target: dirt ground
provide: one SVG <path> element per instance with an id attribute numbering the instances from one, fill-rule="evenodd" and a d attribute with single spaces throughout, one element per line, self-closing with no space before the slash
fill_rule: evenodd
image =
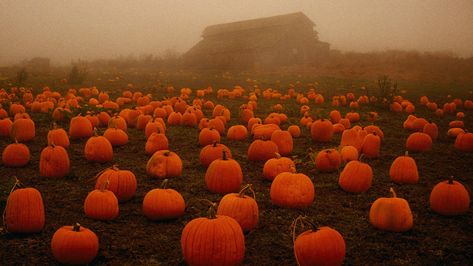
<path id="1" fill-rule="evenodd" d="M 460 153 L 453 148 L 453 139 L 447 138 L 446 133 L 451 116 L 441 119 L 417 104 L 417 115 L 431 119 L 439 125 L 439 139 L 434 142 L 433 151 L 410 154 L 417 162 L 420 175 L 420 183 L 412 185 L 398 185 L 391 182 L 388 173 L 390 164 L 398 156 L 404 153 L 405 141 L 410 132 L 402 129 L 402 123 L 407 115 L 391 113 L 381 106 L 362 106 L 359 111 L 363 118 L 370 111 L 377 111 L 381 117 L 376 123 L 385 133 L 379 159 L 366 160 L 374 170 L 373 186 L 365 193 L 356 196 L 345 192 L 338 187 L 338 173 L 319 173 L 307 156 L 309 147 L 315 151 L 337 147 L 340 142 L 340 135 L 336 135 L 330 143 L 316 143 L 312 141 L 308 130 L 303 128 L 301 137 L 294 140 L 294 158 L 302 160 L 297 166 L 298 171 L 309 176 L 315 184 L 316 198 L 311 207 L 303 210 L 282 209 L 272 205 L 269 195 L 270 182 L 262 179 L 262 163 L 248 162 L 247 150 L 251 140 L 243 142 L 232 142 L 223 137 L 221 142 L 230 148 L 234 157 L 241 165 L 244 176 L 244 182 L 253 184 L 260 211 L 260 220 L 257 229 L 246 235 L 245 265 L 296 265 L 292 247 L 291 222 L 300 214 L 308 216 L 319 225 L 332 227 L 340 232 L 346 241 L 345 265 L 467 265 L 473 263 L 473 211 L 458 217 L 445 217 L 432 212 L 429 207 L 429 194 L 434 185 L 452 175 L 469 189 L 473 188 L 473 153 Z M 152 189 L 159 187 L 161 181 L 147 176 L 145 166 L 149 158 L 144 152 L 145 138 L 144 132 L 129 128 L 129 142 L 125 147 L 114 148 L 113 163 L 102 164 L 86 162 L 83 153 L 85 140 L 73 140 L 68 150 L 71 162 L 71 173 L 66 178 L 58 180 L 39 177 L 39 154 L 46 145 L 48 126 L 46 114 L 35 114 L 36 128 L 36 137 L 28 146 L 33 157 L 26 167 L 16 169 L 0 166 L 0 211 L 4 209 L 8 193 L 13 183 L 12 176 L 16 175 L 25 185 L 35 187 L 42 193 L 46 214 L 46 225 L 41 233 L 26 235 L 15 235 L 2 231 L 0 235 L 0 265 L 56 265 L 50 249 L 50 241 L 53 234 L 59 227 L 77 222 L 94 231 L 100 239 L 100 250 L 92 265 L 184 265 L 180 244 L 181 233 L 186 223 L 195 218 L 205 214 L 206 207 L 188 209 L 183 217 L 173 221 L 155 222 L 149 220 L 142 214 L 142 202 L 145 194 Z M 85 217 L 83 209 L 84 200 L 95 184 L 87 181 L 99 172 L 113 164 L 118 164 L 120 168 L 130 170 L 135 173 L 139 185 L 134 199 L 120 205 L 120 214 L 117 219 L 107 222 L 98 221 Z M 198 128 L 169 127 L 166 133 L 170 144 L 170 149 L 180 155 L 184 164 L 182 177 L 170 179 L 169 186 L 180 192 L 187 202 L 196 198 L 218 201 L 221 197 L 207 191 L 204 182 L 205 169 L 199 162 Z M 406 233 L 396 233 L 380 231 L 371 226 L 368 219 L 369 208 L 376 198 L 390 196 L 389 187 L 395 188 L 399 197 L 405 198 L 409 203 L 414 216 L 414 228 Z M 227 127 L 238 123 L 238 107 L 247 100 L 217 100 L 214 95 L 208 98 L 222 103 L 232 110 L 232 119 Z M 291 124 L 299 124 L 299 107 L 293 99 L 283 103 Z M 256 116 L 264 118 L 270 112 L 270 107 L 281 101 L 275 100 L 268 101 L 260 98 Z M 319 90 L 328 102 L 331 96 L 344 91 L 335 86 L 328 85 Z M 465 119 L 466 128 L 473 129 L 473 111 L 467 111 Z M 153 99 L 161 99 L 166 94 L 142 87 L 143 91 L 153 92 Z M 311 102 L 311 108 L 323 108 L 328 112 L 333 109 L 329 103 L 317 106 Z M 446 99 L 446 94 L 436 94 L 432 97 L 443 103 Z M 410 100 L 417 103 L 419 94 L 412 92 Z M 0 138 L 1 150 L 11 141 Z M 340 111 L 345 114 L 349 108 L 341 107 Z M 369 125 L 364 118 L 360 125 Z M 289 123 L 280 126 L 285 129 Z M 113 95 L 119 92 L 109 91 Z"/>

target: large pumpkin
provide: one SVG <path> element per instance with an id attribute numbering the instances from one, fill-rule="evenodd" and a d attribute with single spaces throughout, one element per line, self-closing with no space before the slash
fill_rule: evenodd
<path id="1" fill-rule="evenodd" d="M 203 217 L 194 219 L 187 223 L 182 232 L 181 239 L 181 247 L 185 261 L 190 265 L 206 265 L 210 266 L 227 265 L 239 265 L 243 262 L 245 251 L 245 239 L 241 228 L 237 221 L 229 216 L 219 215 L 215 215 L 214 207 L 211 207 L 209 218 Z"/>
<path id="2" fill-rule="evenodd" d="M 398 198 L 394 190 L 391 188 L 390 190 L 393 195 L 393 198 L 378 198 L 372 205 L 370 209 L 369 215 L 370 223 L 375 227 L 382 230 L 388 231 L 401 232 L 406 231 L 411 229 L 413 225 L 413 217 L 408 202 L 402 198 Z"/>
<path id="3" fill-rule="evenodd" d="M 271 141 L 273 141 L 278 147 L 278 153 L 284 156 L 289 155 L 292 153 L 293 149 L 293 139 L 291 133 L 288 131 L 279 130 L 275 130 L 271 136 Z"/>
<path id="4" fill-rule="evenodd" d="M 64 264 L 75 265 L 88 264 L 96 257 L 99 249 L 99 240 L 95 233 L 77 223 L 73 226 L 64 226 L 57 230 L 54 234 L 51 241 L 51 248 L 53 255 L 57 261 Z"/>
<path id="5" fill-rule="evenodd" d="M 27 165 L 30 160 L 30 152 L 28 147 L 24 144 L 16 142 L 17 143 L 13 143 L 6 146 L 2 153 L 2 162 L 4 166 L 11 167 L 21 167 Z"/>
<path id="6" fill-rule="evenodd" d="M 92 124 L 87 118 L 82 116 L 80 114 L 77 116 L 72 118 L 70 122 L 69 133 L 70 138 L 75 139 L 84 138 L 93 136 L 93 128 Z"/>
<path id="7" fill-rule="evenodd" d="M 223 151 L 225 151 L 226 157 L 228 158 L 232 158 L 232 154 L 231 151 L 226 145 L 218 143 L 214 143 L 206 146 L 201 149 L 199 156 L 200 161 L 202 165 L 206 167 L 210 165 L 214 160 L 222 158 Z"/>
<path id="8" fill-rule="evenodd" d="M 68 154 L 65 148 L 61 146 L 57 146 L 53 144 L 43 149 L 40 155 L 40 161 L 39 165 L 40 171 L 40 175 L 44 177 L 55 178 L 63 178 L 69 173 L 70 169 L 70 162 Z"/>
<path id="9" fill-rule="evenodd" d="M 310 132 L 312 139 L 318 142 L 326 142 L 330 141 L 334 133 L 333 130 L 333 126 L 331 121 L 329 120 L 324 119 L 320 119 L 315 121 L 311 124 Z"/>
<path id="10" fill-rule="evenodd" d="M 339 182 L 340 187 L 345 191 L 353 193 L 360 193 L 365 192 L 371 187 L 373 176 L 372 168 L 368 165 L 369 164 L 354 160 L 349 162 L 348 162 L 342 172 L 340 173 Z"/>
<path id="11" fill-rule="evenodd" d="M 96 135 L 97 136 L 90 137 L 86 142 L 84 150 L 85 158 L 89 161 L 95 162 L 104 163 L 112 161 L 113 157 L 113 148 L 109 140 L 105 137 Z"/>
<path id="12" fill-rule="evenodd" d="M 106 189 L 108 181 L 109 180 L 105 180 L 101 185 L 101 187 L 90 192 L 87 196 L 84 203 L 84 211 L 87 217 L 99 220 L 112 220 L 116 218 L 119 214 L 119 210 L 118 199 L 112 191 Z"/>
<path id="13" fill-rule="evenodd" d="M 390 177 L 393 182 L 402 184 L 404 183 L 409 184 L 413 184 L 418 182 L 419 178 L 416 162 L 412 157 L 408 156 L 407 150 L 404 156 L 400 156 L 395 159 L 391 165 L 389 172 Z"/>
<path id="14" fill-rule="evenodd" d="M 406 142 L 406 149 L 409 151 L 419 152 L 431 150 L 432 146 L 432 140 L 430 136 L 428 134 L 420 132 L 417 132 L 410 134 Z"/>
<path id="15" fill-rule="evenodd" d="M 4 213 L 4 225 L 8 232 L 17 233 L 34 233 L 39 232 L 43 229 L 45 222 L 44 206 L 41 194 L 36 188 L 22 188 L 20 183 L 17 178 L 14 187 L 7 200 Z"/>

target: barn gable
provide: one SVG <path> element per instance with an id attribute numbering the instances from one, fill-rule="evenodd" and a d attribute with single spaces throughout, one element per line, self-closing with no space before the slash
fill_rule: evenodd
<path id="1" fill-rule="evenodd" d="M 329 45 L 318 40 L 317 32 L 313 29 L 315 25 L 303 12 L 289 14 L 276 16 L 208 26 L 202 33 L 203 38 L 183 56 L 185 64 L 189 66 L 207 68 L 253 68 L 261 66 L 279 66 L 310 63 L 328 53 Z"/>

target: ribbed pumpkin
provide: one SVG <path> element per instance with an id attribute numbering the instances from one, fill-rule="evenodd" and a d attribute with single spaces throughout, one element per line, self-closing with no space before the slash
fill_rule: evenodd
<path id="1" fill-rule="evenodd" d="M 371 187 L 373 176 L 372 168 L 366 163 L 359 161 L 354 160 L 347 163 L 343 170 L 340 174 L 339 179 L 339 184 L 341 188 L 345 191 L 353 193 L 362 193 L 367 191 Z"/>
<path id="2" fill-rule="evenodd" d="M 320 228 L 311 222 L 305 217 L 299 216 L 293 223 L 293 230 L 294 254 L 296 259 L 297 265 L 303 266 L 318 265 L 342 265 L 346 252 L 346 245 L 343 236 L 336 230 L 326 226 Z M 295 237 L 298 224 L 301 224 L 302 227 L 309 227 L 310 229 L 303 232 L 296 237 Z"/>
<path id="3" fill-rule="evenodd" d="M 450 216 L 461 215 L 467 213 L 469 209 L 470 201 L 470 197 L 469 193 L 463 185 L 459 182 L 453 180 L 453 175 L 448 179 L 450 180 L 443 181 L 439 183 L 432 189 L 429 200 L 431 209 L 436 212 L 443 215 Z"/>
<path id="4" fill-rule="evenodd" d="M 47 137 L 48 143 L 48 145 L 52 145 L 53 143 L 58 146 L 61 146 L 67 149 L 70 145 L 70 141 L 66 131 L 64 129 L 55 127 L 54 125 L 54 128 L 48 131 Z"/>
<path id="5" fill-rule="evenodd" d="M 43 202 L 41 194 L 36 188 L 23 188 L 19 180 L 15 178 L 15 183 L 8 197 L 4 212 L 4 225 L 7 231 L 13 233 L 34 233 L 39 232 L 43 229 L 45 222 L 45 215 Z"/>
<path id="6" fill-rule="evenodd" d="M 181 246 L 184 259 L 188 265 L 206 265 L 210 266 L 227 265 L 239 265 L 243 262 L 245 251 L 245 239 L 241 228 L 237 221 L 230 217 L 222 215 L 215 215 L 215 208 L 213 205 L 209 211 L 209 218 L 203 217 L 194 219 L 187 223 L 182 232 L 181 239 Z"/>
<path id="7" fill-rule="evenodd" d="M 406 231 L 411 229 L 413 225 L 413 218 L 408 202 L 402 198 L 398 198 L 394 190 L 391 188 L 390 190 L 393 196 L 392 198 L 386 198 L 382 197 L 375 200 L 370 209 L 369 215 L 370 223 L 375 227 L 382 230 L 388 231 L 401 232 Z"/>
<path id="8" fill-rule="evenodd" d="M 122 146 L 127 144 L 128 142 L 128 136 L 126 132 L 116 127 L 112 128 L 108 127 L 110 128 L 106 129 L 103 135 L 106 139 L 108 139 L 112 146 Z"/>
<path id="9" fill-rule="evenodd" d="M 119 214 L 119 210 L 118 199 L 112 191 L 105 189 L 108 185 L 108 180 L 106 180 L 100 184 L 100 188 L 92 191 L 88 194 L 85 200 L 84 205 L 84 211 L 87 217 L 94 219 L 101 220 L 112 220 L 116 218 Z"/>
<path id="10" fill-rule="evenodd" d="M 57 230 L 54 234 L 51 241 L 51 248 L 54 258 L 62 264 L 77 265 L 87 264 L 93 261 L 97 255 L 99 248 L 99 240 L 95 233 L 77 223 L 73 226 L 64 226 Z"/>
<path id="11" fill-rule="evenodd" d="M 228 158 L 232 158 L 232 154 L 231 151 L 226 145 L 215 142 L 215 143 L 206 146 L 201 149 L 199 157 L 200 159 L 201 164 L 206 167 L 210 165 L 214 160 L 223 158 L 222 157 L 223 152 L 224 150 L 227 157 Z"/>
<path id="12" fill-rule="evenodd" d="M 295 165 L 293 161 L 289 158 L 285 157 L 281 157 L 280 154 L 276 154 L 276 158 L 268 159 L 270 160 L 266 161 L 263 167 L 263 177 L 268 180 L 272 181 L 279 174 L 284 172 L 288 172 L 293 171 L 290 169 L 295 169 Z"/>
<path id="13" fill-rule="evenodd" d="M 79 115 L 72 118 L 70 122 L 69 133 L 70 138 L 72 139 L 87 138 L 93 136 L 93 128 L 92 124 L 87 118 L 82 116 L 79 113 Z"/>
<path id="14" fill-rule="evenodd" d="M 40 155 L 40 161 L 39 165 L 40 171 L 40 176 L 44 177 L 53 178 L 63 178 L 69 173 L 70 169 L 70 162 L 68 154 L 64 147 L 60 146 L 57 146 L 53 143 L 47 147 L 43 149 Z"/>
<path id="15" fill-rule="evenodd" d="M 390 177 L 393 182 L 401 184 L 413 184 L 418 183 L 419 176 L 416 163 L 413 158 L 408 156 L 407 150 L 404 156 L 400 156 L 395 159 L 391 165 L 389 172 Z"/>
<path id="16" fill-rule="evenodd" d="M 251 161 L 264 161 L 264 162 L 272 158 L 276 158 L 276 153 L 278 153 L 278 146 L 274 142 L 270 140 L 266 140 L 256 139 L 250 145 L 248 149 L 248 159 Z"/>
<path id="17" fill-rule="evenodd" d="M 16 142 L 6 146 L 2 153 L 2 162 L 4 166 L 11 167 L 21 167 L 27 165 L 30 160 L 30 153 L 29 149 L 26 145 L 21 143 Z"/>
<path id="18" fill-rule="evenodd" d="M 135 194 L 137 186 L 137 182 L 136 177 L 132 171 L 126 170 L 120 170 L 116 164 L 110 168 L 108 168 L 99 173 L 97 179 L 95 189 L 100 189 L 103 184 L 105 184 L 105 189 L 112 191 L 120 202 L 125 202 L 132 198 Z"/>
<path id="19" fill-rule="evenodd" d="M 314 159 L 316 168 L 320 171 L 323 172 L 332 172 L 338 169 L 341 163 L 341 158 L 340 154 L 337 150 L 333 149 L 326 149 L 321 151 L 320 151 Z"/>
<path id="20" fill-rule="evenodd" d="M 28 117 L 29 118 L 24 118 L 16 119 L 12 124 L 10 131 L 10 135 L 11 139 L 20 142 L 27 142 L 33 140 L 35 136 L 35 124 L 33 120 Z"/>
<path id="21" fill-rule="evenodd" d="M 148 192 L 145 196 L 143 202 L 143 212 L 146 217 L 151 220 L 165 220 L 179 218 L 184 214 L 185 210 L 185 202 L 181 194 L 177 191 L 173 189 L 166 188 L 168 181 L 166 178 L 162 183 L 160 188 L 154 189 Z"/>
<path id="22" fill-rule="evenodd" d="M 278 153 L 284 156 L 289 155 L 292 153 L 293 149 L 293 142 L 292 135 L 287 131 L 279 130 L 275 130 L 271 136 L 271 141 L 273 141 L 278 147 Z"/>
<path id="23" fill-rule="evenodd" d="M 430 136 L 432 140 L 434 140 L 438 138 L 438 128 L 436 124 L 432 122 L 428 122 L 430 123 L 425 124 L 422 130 L 423 133 L 425 133 Z"/>
<path id="24" fill-rule="evenodd" d="M 199 136 L 199 144 L 203 146 L 205 146 L 216 142 L 220 142 L 220 134 L 216 129 L 212 128 L 204 128 L 200 131 Z"/>
<path id="25" fill-rule="evenodd" d="M 146 170 L 148 175 L 152 177 L 156 177 L 162 179 L 168 178 L 177 177 L 181 176 L 182 172 L 182 161 L 179 156 L 175 153 L 171 151 L 167 150 L 162 150 L 155 152 L 149 160 L 146 166 Z"/>
<path id="26" fill-rule="evenodd" d="M 256 228 L 259 218 L 259 210 L 258 205 L 255 199 L 255 194 L 252 188 L 251 183 L 242 188 L 239 193 L 231 193 L 224 196 L 221 200 L 218 206 L 217 213 L 219 215 L 225 215 L 234 218 L 240 225 L 243 231 L 247 232 L 251 231 Z M 247 191 L 251 192 L 253 197 L 245 195 Z"/>
<path id="27" fill-rule="evenodd" d="M 419 152 L 431 150 L 432 146 L 432 140 L 428 134 L 420 132 L 416 132 L 409 135 L 409 136 L 406 142 L 406 148 L 408 151 Z"/>
<path id="28" fill-rule="evenodd" d="M 300 137 L 301 133 L 300 127 L 296 125 L 292 125 L 288 127 L 287 131 L 291 134 L 293 138 L 297 138 Z"/>
<path id="29" fill-rule="evenodd" d="M 350 161 L 357 160 L 358 160 L 359 155 L 358 151 L 355 147 L 351 146 L 345 146 L 341 149 L 340 154 L 342 158 L 342 162 L 346 163 Z"/>
<path id="30" fill-rule="evenodd" d="M 300 208 L 300 209 L 309 207 L 313 203 L 315 196 L 315 189 L 313 184 L 309 177 L 301 173 L 295 173 L 295 169 L 294 172 L 283 172 L 276 176 L 271 185 L 270 191 L 270 195 L 272 203 L 277 206 L 284 208 Z"/>
<path id="31" fill-rule="evenodd" d="M 232 159 L 227 158 L 225 150 L 224 152 L 223 150 L 221 159 L 217 159 L 211 162 L 206 172 L 205 177 L 205 182 L 208 190 L 214 193 L 224 194 L 238 191 L 240 187 L 243 180 L 243 176 L 241 168 L 238 162 Z"/>
<path id="32" fill-rule="evenodd" d="M 10 136 L 10 134 L 11 128 L 13 123 L 10 118 L 7 117 L 0 120 L 0 137 L 6 137 Z"/>
<path id="33" fill-rule="evenodd" d="M 165 134 L 166 129 L 164 121 L 162 118 L 155 118 L 154 120 L 147 123 L 145 127 L 145 134 L 146 138 L 148 138 L 152 135 L 151 134 L 155 132 Z"/>
<path id="34" fill-rule="evenodd" d="M 159 132 L 153 132 L 149 137 L 146 142 L 145 147 L 145 152 L 147 155 L 151 155 L 160 150 L 168 150 L 169 148 L 169 143 L 168 139 L 165 134 Z"/>
<path id="35" fill-rule="evenodd" d="M 328 142 L 331 140 L 334 133 L 333 130 L 333 126 L 331 121 L 330 123 L 330 120 L 324 119 L 320 119 L 315 121 L 311 124 L 310 133 L 313 140 L 319 142 Z"/>
<path id="36" fill-rule="evenodd" d="M 95 136 L 89 138 L 86 142 L 84 150 L 85 158 L 89 161 L 101 163 L 111 162 L 113 158 L 113 148 L 109 140 L 102 136 L 98 136 L 96 131 Z"/>
<path id="37" fill-rule="evenodd" d="M 372 133 L 367 135 L 364 139 L 364 141 L 361 148 L 361 153 L 367 158 L 375 158 L 379 157 L 381 141 L 381 138 L 374 132 Z"/>

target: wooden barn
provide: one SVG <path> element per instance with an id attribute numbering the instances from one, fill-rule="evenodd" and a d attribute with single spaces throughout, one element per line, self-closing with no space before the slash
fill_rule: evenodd
<path id="1" fill-rule="evenodd" d="M 314 29 L 315 24 L 301 12 L 289 14 L 208 26 L 202 33 L 202 39 L 186 53 L 183 56 L 183 61 L 186 66 L 197 68 L 242 69 L 255 69 L 273 67 L 280 67 L 296 65 L 316 65 L 327 57 L 329 52 L 329 44 L 318 40 L 318 34 Z"/>

